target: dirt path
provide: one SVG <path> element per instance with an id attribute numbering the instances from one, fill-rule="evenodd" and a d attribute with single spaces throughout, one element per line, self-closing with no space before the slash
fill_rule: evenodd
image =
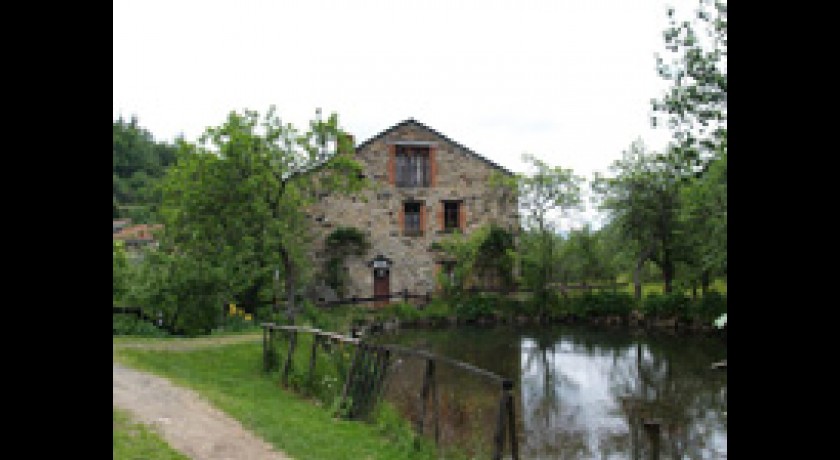
<path id="1" fill-rule="evenodd" d="M 113 405 L 130 412 L 137 421 L 153 426 L 173 448 L 196 460 L 285 460 L 290 458 L 242 427 L 240 423 L 199 397 L 194 391 L 175 385 L 166 379 L 113 362 Z M 189 349 L 250 340 L 261 340 L 260 336 L 210 338 L 171 343 L 135 344 L 115 344 L 114 347 L 161 349 Z"/>
<path id="2" fill-rule="evenodd" d="M 139 340 L 135 342 L 117 342 L 113 344 L 113 349 L 124 348 L 128 348 L 152 350 L 191 350 L 201 348 L 238 343 L 255 342 L 262 340 L 262 336 L 255 334 L 249 334 L 247 335 L 240 335 L 213 337 L 208 337 L 181 339 L 164 339 L 156 341 L 147 341 Z"/>

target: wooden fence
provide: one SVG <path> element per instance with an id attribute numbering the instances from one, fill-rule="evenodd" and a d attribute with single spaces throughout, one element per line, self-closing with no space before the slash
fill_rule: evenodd
<path id="1" fill-rule="evenodd" d="M 492 448 L 492 459 L 497 460 L 504 454 L 506 441 L 509 440 L 511 457 L 515 460 L 519 459 L 514 410 L 513 381 L 486 370 L 464 362 L 429 352 L 395 345 L 371 344 L 359 339 L 308 327 L 280 325 L 263 322 L 263 355 L 264 371 L 268 372 L 279 365 L 280 357 L 274 353 L 274 344 L 279 331 L 288 337 L 287 354 L 280 372 L 281 382 L 287 386 L 294 362 L 293 358 L 299 333 L 313 334 L 307 377 L 311 383 L 314 378 L 318 349 L 328 342 L 355 347 L 353 358 L 344 380 L 337 413 L 344 413 L 349 419 L 362 419 L 367 418 L 382 395 L 383 386 L 391 361 L 397 356 L 420 358 L 426 362 L 421 389 L 418 395 L 421 409 L 420 417 L 415 426 L 415 431 L 422 436 L 426 425 L 428 407 L 431 403 L 432 418 L 428 421 L 434 426 L 434 437 L 436 445 L 440 445 L 440 422 L 436 372 L 439 362 L 489 380 L 499 388 L 498 410 Z"/>
<path id="2" fill-rule="evenodd" d="M 407 302 L 410 299 L 420 299 L 424 305 L 429 303 L 432 298 L 432 292 L 427 292 L 422 294 L 416 293 L 410 293 L 406 290 L 403 291 L 380 295 L 376 295 L 368 297 L 362 297 L 352 296 L 347 298 L 329 301 L 321 301 L 317 302 L 318 306 L 326 307 L 349 304 L 353 304 L 383 301 L 387 301 L 391 299 L 400 299 Z"/>

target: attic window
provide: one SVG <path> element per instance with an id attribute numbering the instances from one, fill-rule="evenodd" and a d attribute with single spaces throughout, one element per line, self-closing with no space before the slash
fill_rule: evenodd
<path id="1" fill-rule="evenodd" d="M 396 185 L 399 187 L 428 187 L 430 184 L 431 172 L 429 156 L 429 146 L 420 146 L 398 145 L 396 149 L 395 157 L 396 161 Z"/>

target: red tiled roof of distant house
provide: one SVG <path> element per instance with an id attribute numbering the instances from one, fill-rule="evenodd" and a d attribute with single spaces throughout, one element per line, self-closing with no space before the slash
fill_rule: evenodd
<path id="1" fill-rule="evenodd" d="M 147 224 L 139 224 L 123 228 L 119 233 L 114 234 L 113 238 L 123 240 L 145 240 L 150 241 L 154 240 L 153 231 L 164 228 L 162 224 L 155 224 L 151 225 Z"/>

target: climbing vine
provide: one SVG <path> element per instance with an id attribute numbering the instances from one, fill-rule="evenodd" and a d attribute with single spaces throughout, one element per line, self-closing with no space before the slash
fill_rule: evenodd
<path id="1" fill-rule="evenodd" d="M 369 247 L 369 243 L 365 234 L 359 230 L 353 227 L 338 227 L 326 237 L 325 244 L 325 249 L 328 257 L 325 262 L 324 275 L 326 284 L 336 291 L 339 297 L 344 297 L 347 280 L 347 276 L 343 269 L 346 258 L 351 255 L 361 255 L 365 253 Z"/>

